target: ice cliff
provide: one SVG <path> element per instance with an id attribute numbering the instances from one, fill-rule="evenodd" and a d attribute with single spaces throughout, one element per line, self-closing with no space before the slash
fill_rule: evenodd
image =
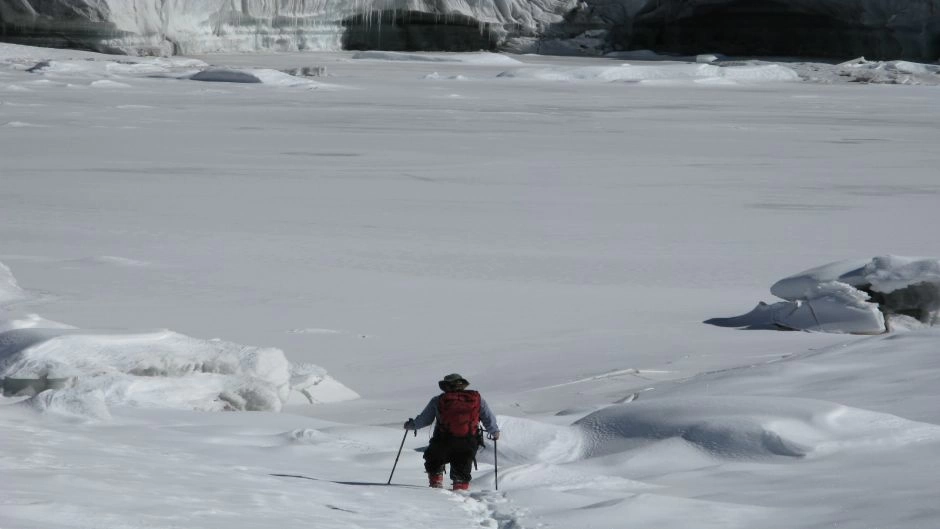
<path id="1" fill-rule="evenodd" d="M 0 20 L 3 39 L 24 43 L 58 46 L 71 46 L 134 54 L 194 53 L 220 51 L 277 50 L 333 50 L 345 48 L 424 49 L 475 50 L 492 47 L 511 35 L 536 35 L 542 25 L 563 21 L 561 16 L 575 5 L 573 0 L 167 0 L 0 0 Z"/>
<path id="2" fill-rule="evenodd" d="M 571 52 L 600 53 L 613 50 L 650 49 L 680 53 L 719 52 L 730 55 L 821 56 L 851 58 L 864 55 L 869 58 L 935 60 L 940 58 L 940 0 L 0 0 L 0 39 L 19 43 L 74 47 L 133 54 L 197 53 L 218 51 L 371 49 L 463 51 L 500 48 L 548 53 Z"/>

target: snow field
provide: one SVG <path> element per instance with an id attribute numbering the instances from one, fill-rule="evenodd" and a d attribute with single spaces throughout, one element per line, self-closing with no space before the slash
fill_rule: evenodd
<path id="1" fill-rule="evenodd" d="M 44 128 L 2 128 L 1 255 L 28 296 L 3 309 L 3 339 L 36 340 L 34 353 L 63 348 L 90 351 L 71 362 L 104 375 L 85 394 L 58 387 L 29 401 L 0 399 L 0 527 L 116 527 L 600 527 L 714 528 L 879 527 L 914 529 L 937 526 L 937 328 L 862 338 L 820 333 L 739 332 L 702 325 L 702 319 L 751 305 L 774 279 L 817 263 L 859 255 L 940 255 L 917 226 L 930 225 L 937 212 L 935 88 L 768 82 L 740 89 L 683 81 L 664 86 L 617 82 L 553 82 L 495 77 L 507 66 L 361 59 L 338 55 L 212 57 L 207 60 L 241 72 L 325 63 L 337 83 L 357 90 L 315 91 L 166 79 L 207 67 L 184 65 L 162 78 L 101 72 L 25 72 L 38 61 L 5 61 L 1 81 L 30 89 L 0 93 L 0 122 L 35 123 Z M 482 453 L 470 496 L 425 490 L 420 451 L 428 436 L 408 436 L 392 487 L 385 487 L 406 419 L 421 408 L 443 372 L 467 375 L 501 416 L 500 493 L 492 489 L 492 448 Z M 208 413 L 127 405 L 137 403 L 209 408 L 223 389 L 253 376 L 257 367 L 272 395 L 285 381 L 294 389 L 279 413 Z M 312 406 L 323 368 L 365 398 Z M 289 363 L 243 364 L 239 343 L 271 344 Z M 611 67 L 611 61 L 519 57 L 533 68 Z M 141 366 L 180 377 L 134 375 L 135 356 L 151 349 L 162 352 Z M 134 89 L 76 90 L 100 79 L 130 84 Z M 87 331 L 98 326 L 121 329 L 171 328 L 179 332 Z M 443 85 L 425 77 L 432 71 L 469 81 Z M 161 393 L 191 394 L 204 390 L 184 406 Z M 63 369 L 41 353 L 33 367 Z M 194 366 L 207 364 L 236 373 L 204 373 Z M 55 328 L 33 312 L 78 328 Z M 50 142 L 70 146 L 50 156 Z M 221 336 L 220 344 L 190 336 Z M 168 387 L 171 377 L 189 386 Z"/>

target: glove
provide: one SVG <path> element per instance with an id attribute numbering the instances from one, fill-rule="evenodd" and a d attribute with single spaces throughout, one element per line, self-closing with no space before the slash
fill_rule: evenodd
<path id="1" fill-rule="evenodd" d="M 404 429 L 407 430 L 415 430 L 417 429 L 415 424 L 414 419 L 410 419 L 404 423 Z"/>
<path id="2" fill-rule="evenodd" d="M 495 431 L 497 432 L 488 432 L 487 434 L 487 438 L 494 441 L 498 440 L 500 436 L 500 431 Z"/>

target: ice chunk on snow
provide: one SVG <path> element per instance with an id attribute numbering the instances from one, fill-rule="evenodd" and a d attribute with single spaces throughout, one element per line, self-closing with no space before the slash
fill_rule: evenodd
<path id="1" fill-rule="evenodd" d="M 302 363 L 304 364 L 291 364 L 290 369 L 290 384 L 292 392 L 296 392 L 303 396 L 306 402 L 311 404 L 329 402 L 334 402 L 357 399 L 359 395 L 329 376 L 323 368 L 312 364 Z"/>
<path id="2" fill-rule="evenodd" d="M 871 259 L 838 261 L 808 270 L 780 280 L 771 287 L 771 293 L 788 301 L 771 305 L 761 304 L 748 314 L 732 318 L 715 318 L 705 322 L 721 326 L 757 328 L 781 327 L 790 329 L 865 334 L 876 334 L 889 330 L 884 314 L 893 314 L 915 318 L 924 323 L 936 323 L 940 305 L 940 260 L 894 256 L 882 256 Z"/>
<path id="3" fill-rule="evenodd" d="M 84 419 L 90 419 L 106 420 L 112 418 L 106 402 L 105 394 L 100 390 L 84 391 L 73 389 L 54 390 L 50 389 L 44 391 L 25 401 L 21 404 L 42 413 L 50 413 Z"/>
<path id="4" fill-rule="evenodd" d="M 881 84 L 919 84 L 934 85 L 940 83 L 940 65 L 925 64 L 906 61 L 868 61 L 862 57 L 839 64 L 835 67 L 838 75 L 845 77 L 854 82 Z"/>
<path id="5" fill-rule="evenodd" d="M 45 324 L 45 320 L 35 317 L 0 324 L 0 374 L 6 393 L 24 390 L 29 393 L 69 391 L 69 403 L 86 395 L 93 400 L 100 391 L 107 404 L 204 410 L 264 410 L 279 411 L 289 397 L 292 376 L 288 361 L 280 349 L 244 346 L 219 340 L 201 340 L 166 330 L 134 334 L 97 333 L 64 327 L 60 324 Z M 353 399 L 356 394 L 331 378 L 320 368 L 306 366 L 307 378 L 297 381 L 303 389 L 319 386 L 313 393 L 320 397 L 317 401 Z M 45 396 L 47 403 L 59 402 L 52 397 Z"/>
<path id="6" fill-rule="evenodd" d="M 879 304 L 882 310 L 916 317 L 923 322 L 935 321 L 940 310 L 940 259 L 894 256 L 888 255 L 865 260 L 839 261 L 808 270 L 780 280 L 770 288 L 773 294 L 788 300 L 808 300 L 817 295 L 819 285 L 833 281 L 844 283 L 871 295 L 872 301 Z"/>
<path id="7" fill-rule="evenodd" d="M 837 282 L 821 283 L 817 288 L 815 294 L 805 301 L 795 301 L 773 304 L 773 320 L 775 324 L 788 329 L 860 334 L 880 334 L 886 330 L 884 316 L 875 304 L 868 302 L 868 295 L 846 284 Z"/>

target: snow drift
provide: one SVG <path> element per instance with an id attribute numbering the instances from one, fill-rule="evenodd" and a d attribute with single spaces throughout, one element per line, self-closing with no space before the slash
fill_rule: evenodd
<path id="1" fill-rule="evenodd" d="M 895 321 L 906 327 L 912 324 L 933 325 L 937 323 L 940 310 L 940 260 L 894 256 L 883 256 L 865 260 L 839 261 L 811 269 L 780 280 L 771 287 L 771 293 L 788 301 L 768 305 L 762 302 L 748 314 L 731 318 L 715 318 L 705 322 L 721 326 L 756 328 L 776 328 L 862 334 L 879 334 L 890 330 L 890 320 Z"/>

